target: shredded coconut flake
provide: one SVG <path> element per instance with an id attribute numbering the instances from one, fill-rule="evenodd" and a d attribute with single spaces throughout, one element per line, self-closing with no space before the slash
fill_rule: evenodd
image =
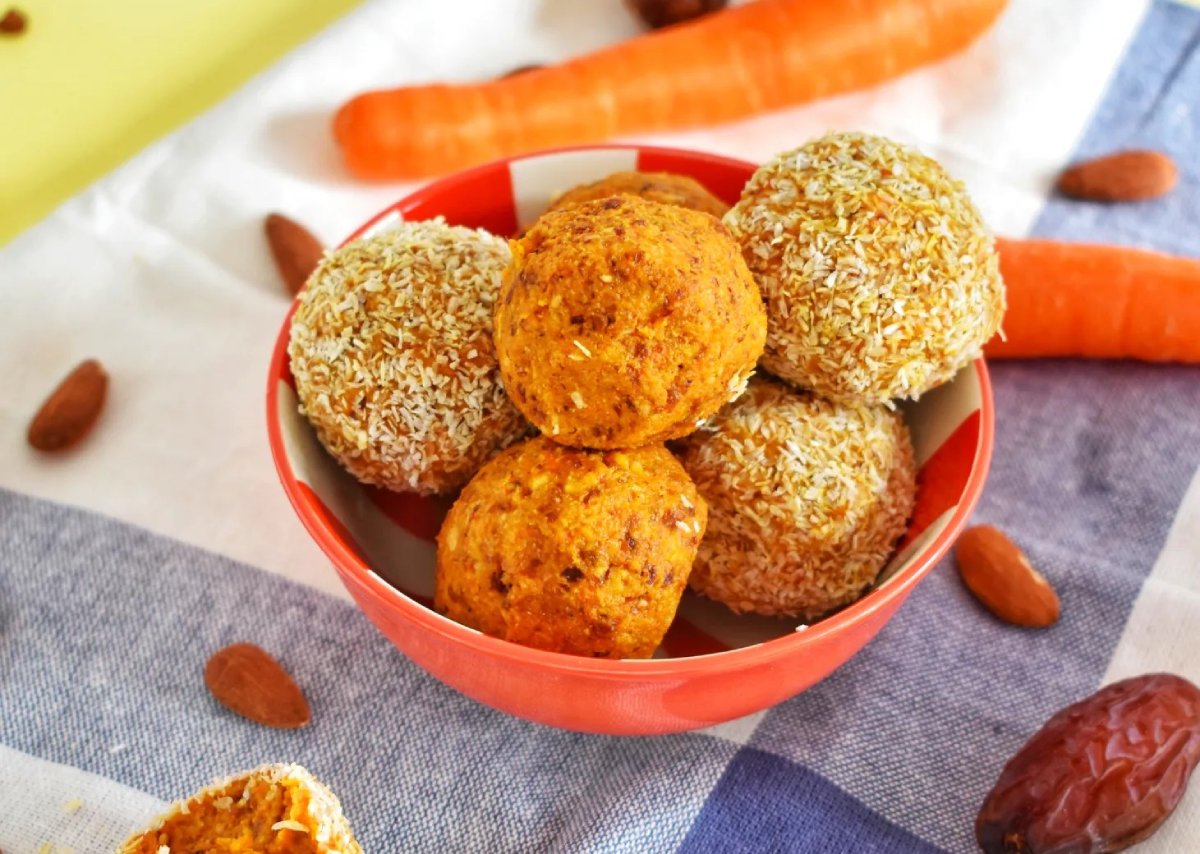
<path id="1" fill-rule="evenodd" d="M 291 819 L 286 819 L 277 822 L 272 825 L 272 831 L 290 830 L 307 834 L 308 830 L 303 824 L 298 821 Z"/>

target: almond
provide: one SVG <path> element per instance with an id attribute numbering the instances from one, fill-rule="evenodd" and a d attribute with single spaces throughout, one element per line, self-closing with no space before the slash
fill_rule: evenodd
<path id="1" fill-rule="evenodd" d="M 718 11 L 726 6 L 728 0 L 626 0 L 632 9 L 649 26 L 656 29 L 682 23 Z"/>
<path id="2" fill-rule="evenodd" d="M 258 646 L 247 643 L 237 643 L 221 649 L 209 659 L 204 672 L 205 685 L 220 703 L 237 714 L 269 727 L 287 729 L 304 727 L 310 722 L 311 714 L 309 705 L 302 691 L 291 676 L 274 657 Z"/>
<path id="3" fill-rule="evenodd" d="M 1060 175 L 1057 186 L 1062 194 L 1079 199 L 1115 202 L 1145 200 L 1165 194 L 1175 186 L 1178 178 L 1178 171 L 1174 162 L 1167 154 L 1148 150 L 1128 150 L 1081 162 L 1067 169 Z"/>
<path id="4" fill-rule="evenodd" d="M 967 589 L 995 616 L 1013 625 L 1035 628 L 1047 627 L 1057 622 L 1061 611 L 1059 598 L 1045 578 L 1031 566 L 1024 554 L 1005 534 L 995 527 L 986 525 L 970 528 L 961 535 L 956 546 L 956 558 L 960 576 Z"/>
<path id="5" fill-rule="evenodd" d="M 279 272 L 290 294 L 295 295 L 302 289 L 308 278 L 318 265 L 324 253 L 323 245 L 308 229 L 291 219 L 278 213 L 267 215 L 264 225 L 267 241 Z"/>
<path id="6" fill-rule="evenodd" d="M 108 377 L 100 363 L 92 358 L 78 365 L 47 398 L 29 424 L 27 438 L 30 446 L 42 451 L 59 451 L 75 445 L 90 431 L 101 413 L 106 397 Z"/>
<path id="7" fill-rule="evenodd" d="M 10 8 L 0 19 L 0 33 L 7 35 L 18 35 L 24 32 L 27 27 L 27 20 L 24 14 L 15 8 Z"/>

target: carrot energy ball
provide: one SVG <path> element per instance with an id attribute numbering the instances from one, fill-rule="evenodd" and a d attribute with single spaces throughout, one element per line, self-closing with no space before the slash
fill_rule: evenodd
<path id="1" fill-rule="evenodd" d="M 486 464 L 464 489 L 445 520 L 438 537 L 435 608 L 448 617 L 487 634 L 536 648 L 590 657 L 643 658 L 652 655 L 672 621 L 705 528 L 706 508 L 682 467 L 662 446 L 607 452 L 572 449 L 539 436 L 505 451 Z"/>
<path id="2" fill-rule="evenodd" d="M 300 765 L 267 765 L 213 785 L 176 804 L 149 829 L 126 840 L 117 854 L 154 854 L 196 852 L 214 854 L 363 854 L 335 796 Z"/>
<path id="3" fill-rule="evenodd" d="M 556 198 L 549 210 L 559 209 L 584 201 L 601 199 L 620 194 L 628 194 L 665 204 L 683 207 L 707 213 L 719 218 L 728 211 L 729 206 L 692 177 L 660 172 L 655 173 L 627 171 L 612 174 L 598 181 L 572 188 Z"/>
<path id="4" fill-rule="evenodd" d="M 719 221 L 708 215 L 631 196 L 613 196 L 546 213 L 513 246 L 513 261 L 505 274 L 495 313 L 495 342 L 505 387 L 517 407 L 545 434 L 564 444 L 596 448 L 634 447 L 684 435 L 740 392 L 762 350 L 767 325 L 761 298 L 737 246 Z"/>
<path id="5" fill-rule="evenodd" d="M 690 582 L 695 590 L 738 611 L 813 619 L 858 598 L 883 569 L 912 511 L 915 495 L 915 469 L 909 433 L 899 413 L 883 407 L 834 403 L 765 378 L 754 379 L 745 395 L 713 418 L 707 428 L 679 442 L 679 457 L 709 507 L 708 530 L 700 548 Z"/>
<path id="6" fill-rule="evenodd" d="M 326 257 L 307 283 L 292 321 L 289 354 L 301 407 L 326 449 L 358 480 L 392 489 L 429 494 L 452 491 L 462 485 L 488 456 L 526 432 L 525 422 L 502 391 L 491 334 L 491 313 L 502 273 L 511 256 L 505 241 L 482 231 L 450 226 L 440 219 L 402 224 L 383 234 L 353 242 Z"/>
<path id="7" fill-rule="evenodd" d="M 740 242 L 767 304 L 769 326 L 763 365 L 770 372 L 828 398 L 849 402 L 874 403 L 917 396 L 944 382 L 980 354 L 982 344 L 998 331 L 1006 302 L 992 237 L 961 183 L 952 179 L 936 161 L 885 138 L 844 132 L 826 136 L 775 158 L 756 172 L 725 221 Z"/>

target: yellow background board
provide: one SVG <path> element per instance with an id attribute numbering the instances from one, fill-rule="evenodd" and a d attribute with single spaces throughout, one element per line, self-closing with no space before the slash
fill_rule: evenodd
<path id="1" fill-rule="evenodd" d="M 29 28 L 19 36 L 0 36 L 0 245 L 46 214 L 57 204 L 130 157 L 142 147 L 213 104 L 253 75 L 356 4 L 354 0 L 0 0 L 0 16 L 12 5 L 27 15 Z"/>

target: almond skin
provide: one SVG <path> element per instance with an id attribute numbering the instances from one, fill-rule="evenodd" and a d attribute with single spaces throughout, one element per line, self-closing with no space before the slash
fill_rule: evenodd
<path id="1" fill-rule="evenodd" d="M 324 247 L 310 230 L 282 214 L 272 213 L 267 216 L 264 225 L 266 239 L 281 277 L 289 293 L 295 295 L 302 289 L 308 278 L 318 265 L 324 253 Z"/>
<path id="2" fill-rule="evenodd" d="M 650 27 L 656 29 L 682 23 L 718 11 L 726 6 L 728 0 L 627 0 L 628 4 L 639 17 Z"/>
<path id="3" fill-rule="evenodd" d="M 29 424 L 27 438 L 30 445 L 40 451 L 51 452 L 64 450 L 78 443 L 93 427 L 104 406 L 108 384 L 108 376 L 98 361 L 90 359 L 79 364 L 59 385 L 44 402 Z"/>
<path id="4" fill-rule="evenodd" d="M 1148 150 L 1128 150 L 1081 162 L 1067 169 L 1060 176 L 1056 187 L 1063 195 L 1086 200 L 1115 202 L 1145 200 L 1160 196 L 1172 190 L 1178 179 L 1178 170 L 1173 160 L 1166 154 Z"/>
<path id="5" fill-rule="evenodd" d="M 18 35 L 24 32 L 27 27 L 27 19 L 24 14 L 15 8 L 9 8 L 0 19 L 0 33 L 7 35 Z"/>
<path id="6" fill-rule="evenodd" d="M 970 592 L 996 617 L 1013 625 L 1032 628 L 1050 627 L 1060 618 L 1061 606 L 1057 594 L 1044 577 L 1033 568 L 1019 548 L 1000 529 L 985 525 L 970 528 L 962 534 L 957 543 L 955 555 L 961 579 Z"/>
<path id="7" fill-rule="evenodd" d="M 310 707 L 302 691 L 292 677 L 273 656 L 254 644 L 238 643 L 222 648 L 209 659 L 204 672 L 205 684 L 216 699 L 228 709 L 253 721 L 272 728 L 293 729 L 306 726 L 311 720 Z"/>

